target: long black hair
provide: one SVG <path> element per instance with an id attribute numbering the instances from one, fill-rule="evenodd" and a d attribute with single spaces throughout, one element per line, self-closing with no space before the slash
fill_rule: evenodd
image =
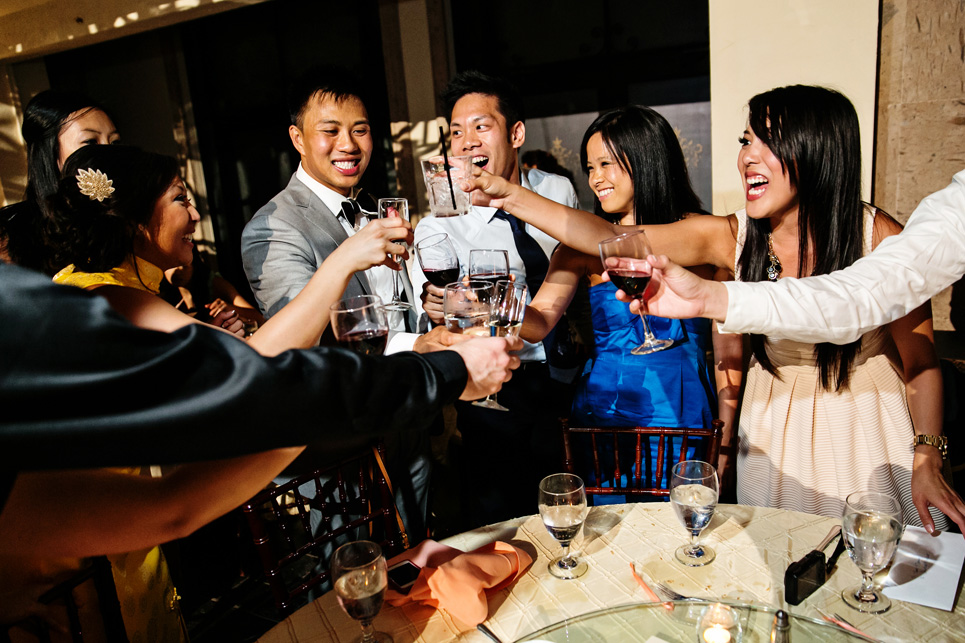
<path id="1" fill-rule="evenodd" d="M 606 112 L 594 120 L 585 133 L 581 146 L 581 162 L 584 173 L 588 175 L 587 145 L 590 138 L 599 132 L 607 149 L 631 178 L 634 192 L 633 203 L 636 225 L 671 223 L 678 220 L 687 212 L 704 213 L 700 200 L 693 191 L 683 154 L 677 136 L 665 118 L 646 106 L 632 105 Z"/>
<path id="2" fill-rule="evenodd" d="M 839 92 L 822 87 L 797 85 L 774 89 L 756 96 L 749 101 L 749 124 L 754 133 L 778 158 L 798 196 L 799 263 L 798 276 L 827 274 L 850 265 L 863 255 L 863 204 L 861 200 L 861 170 L 859 124 L 853 104 Z M 830 392 L 847 388 L 851 370 L 860 344 L 860 340 L 843 346 L 828 343 L 816 344 L 815 353 L 823 387 Z M 767 279 L 769 220 L 749 220 L 745 244 L 740 259 L 742 281 L 762 281 Z M 762 335 L 751 335 L 751 345 L 755 356 L 765 369 L 776 375 L 776 370 L 767 358 Z"/>
<path id="3" fill-rule="evenodd" d="M 104 106 L 81 93 L 47 90 L 36 95 L 26 106 L 21 131 L 27 148 L 27 172 L 28 180 L 23 204 L 17 208 L 0 223 L 0 236 L 6 239 L 6 250 L 14 263 L 52 275 L 63 267 L 48 252 L 51 239 L 51 214 L 47 209 L 48 200 L 58 191 L 60 175 L 58 164 L 60 153 L 59 135 L 70 122 L 96 109 L 111 115 Z"/>
<path id="4" fill-rule="evenodd" d="M 86 272 L 104 272 L 116 267 L 133 254 L 134 240 L 142 226 L 147 226 L 153 215 L 158 201 L 179 175 L 179 165 L 173 157 L 146 152 L 134 147 L 118 145 L 97 145 L 81 147 L 65 161 L 58 191 L 48 202 L 53 219 L 56 242 L 50 250 L 64 267 L 71 264 Z M 114 191 L 102 201 L 81 193 L 77 178 L 79 170 L 97 170 L 105 174 Z"/>

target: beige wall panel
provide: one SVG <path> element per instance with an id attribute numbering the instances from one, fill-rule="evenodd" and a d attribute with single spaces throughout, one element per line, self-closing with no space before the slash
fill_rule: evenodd
<path id="1" fill-rule="evenodd" d="M 960 0 L 906 0 L 904 25 L 905 37 L 904 59 L 902 65 L 903 89 L 901 99 L 905 102 L 925 101 L 960 98 L 965 92 L 965 3 Z"/>
<path id="2" fill-rule="evenodd" d="M 808 0 L 773 0 L 751 11 L 744 0 L 715 0 L 709 3 L 710 25 L 713 173 L 714 196 L 713 211 L 718 214 L 730 213 L 744 205 L 744 199 L 736 166 L 738 147 L 736 141 L 746 122 L 746 101 L 757 93 L 788 84 L 819 84 L 840 90 L 851 99 L 858 113 L 862 131 L 863 183 L 865 195 L 870 195 L 876 93 L 878 22 L 879 4 L 877 0 Z"/>

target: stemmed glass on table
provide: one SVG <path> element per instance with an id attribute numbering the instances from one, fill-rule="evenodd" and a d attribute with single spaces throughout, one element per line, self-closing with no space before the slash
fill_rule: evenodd
<path id="1" fill-rule="evenodd" d="M 859 611 L 869 613 L 883 613 L 891 607 L 891 600 L 875 587 L 874 574 L 883 569 L 891 562 L 903 532 L 902 515 L 899 501 L 890 495 L 873 492 L 854 492 L 847 497 L 842 522 L 842 536 L 850 556 L 862 574 L 862 582 L 859 586 L 846 589 L 842 592 L 842 598 L 849 606 Z"/>
<path id="2" fill-rule="evenodd" d="M 527 285 L 507 280 L 501 280 L 496 283 L 495 292 L 492 301 L 488 323 L 491 337 L 519 336 L 527 304 Z M 509 411 L 496 401 L 496 394 L 492 394 L 481 400 L 476 400 L 471 404 L 494 410 Z"/>
<path id="3" fill-rule="evenodd" d="M 471 249 L 470 254 L 469 276 L 470 280 L 485 281 L 495 286 L 498 281 L 509 279 L 510 274 L 508 254 L 507 250 L 487 249 Z"/>
<path id="4" fill-rule="evenodd" d="M 337 549 L 331 557 L 331 574 L 339 603 L 348 616 L 360 622 L 362 633 L 359 643 L 393 643 L 392 637 L 386 633 L 374 631 L 373 621 L 381 609 L 387 588 L 387 572 L 386 561 L 378 544 L 364 540 L 345 544 Z"/>
<path id="5" fill-rule="evenodd" d="M 678 548 L 675 552 L 676 559 L 685 565 L 694 567 L 705 565 L 713 561 L 716 555 L 712 548 L 700 544 L 699 539 L 700 534 L 712 519 L 718 500 L 718 477 L 715 469 L 710 463 L 694 460 L 686 460 L 673 465 L 670 486 L 670 497 L 671 503 L 681 523 L 691 534 L 691 542 Z"/>
<path id="6" fill-rule="evenodd" d="M 656 339 L 651 331 L 643 310 L 643 296 L 652 276 L 652 268 L 645 258 L 653 252 L 644 231 L 634 231 L 604 240 L 599 243 L 599 251 L 603 266 L 614 285 L 631 297 L 640 300 L 641 308 L 640 312 L 645 338 L 644 342 L 630 351 L 635 355 L 643 355 L 666 349 L 674 343 L 671 339 Z"/>
<path id="7" fill-rule="evenodd" d="M 460 269 L 458 258 L 454 246 L 446 233 L 438 233 L 427 236 L 416 244 L 416 253 L 424 275 L 429 282 L 436 287 L 443 288 L 448 284 L 455 282 L 459 279 Z"/>
<path id="8" fill-rule="evenodd" d="M 379 218 L 393 217 L 401 217 L 405 222 L 409 220 L 408 204 L 406 199 L 402 198 L 381 198 L 378 202 L 378 214 Z M 399 271 L 394 271 L 393 278 L 393 295 L 392 299 L 389 303 L 385 304 L 385 308 L 391 310 L 407 310 L 412 308 L 411 304 L 402 300 L 400 295 L 401 281 Z M 395 255 L 392 257 L 397 263 L 401 263 L 401 256 Z"/>
<path id="9" fill-rule="evenodd" d="M 388 322 L 381 298 L 375 295 L 362 295 L 342 299 L 331 306 L 330 311 L 333 332 L 340 343 L 360 354 L 367 355 L 383 355 L 386 346 L 388 333 Z"/>
<path id="10" fill-rule="evenodd" d="M 562 555 L 552 560 L 547 567 L 550 573 L 559 579 L 572 579 L 582 576 L 588 569 L 587 563 L 569 552 L 570 543 L 578 534 L 585 520 L 588 511 L 585 491 L 583 482 L 577 475 L 566 473 L 558 473 L 546 477 L 540 482 L 538 506 L 541 517 L 548 531 L 563 547 Z"/>

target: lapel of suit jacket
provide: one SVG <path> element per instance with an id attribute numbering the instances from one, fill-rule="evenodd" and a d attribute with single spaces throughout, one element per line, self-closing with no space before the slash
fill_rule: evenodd
<path id="1" fill-rule="evenodd" d="M 293 176 L 288 186 L 295 205 L 305 210 L 304 217 L 309 224 L 316 226 L 331 238 L 336 245 L 341 245 L 349 238 L 338 218 L 309 187 Z M 375 294 L 364 272 L 358 271 L 354 273 L 354 278 L 364 294 Z"/>

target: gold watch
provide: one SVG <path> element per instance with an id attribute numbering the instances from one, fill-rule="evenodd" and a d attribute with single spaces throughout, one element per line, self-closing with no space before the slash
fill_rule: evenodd
<path id="1" fill-rule="evenodd" d="M 943 435 L 917 434 L 914 439 L 913 444 L 916 447 L 923 444 L 937 448 L 940 452 L 943 460 L 947 459 L 947 437 Z"/>

